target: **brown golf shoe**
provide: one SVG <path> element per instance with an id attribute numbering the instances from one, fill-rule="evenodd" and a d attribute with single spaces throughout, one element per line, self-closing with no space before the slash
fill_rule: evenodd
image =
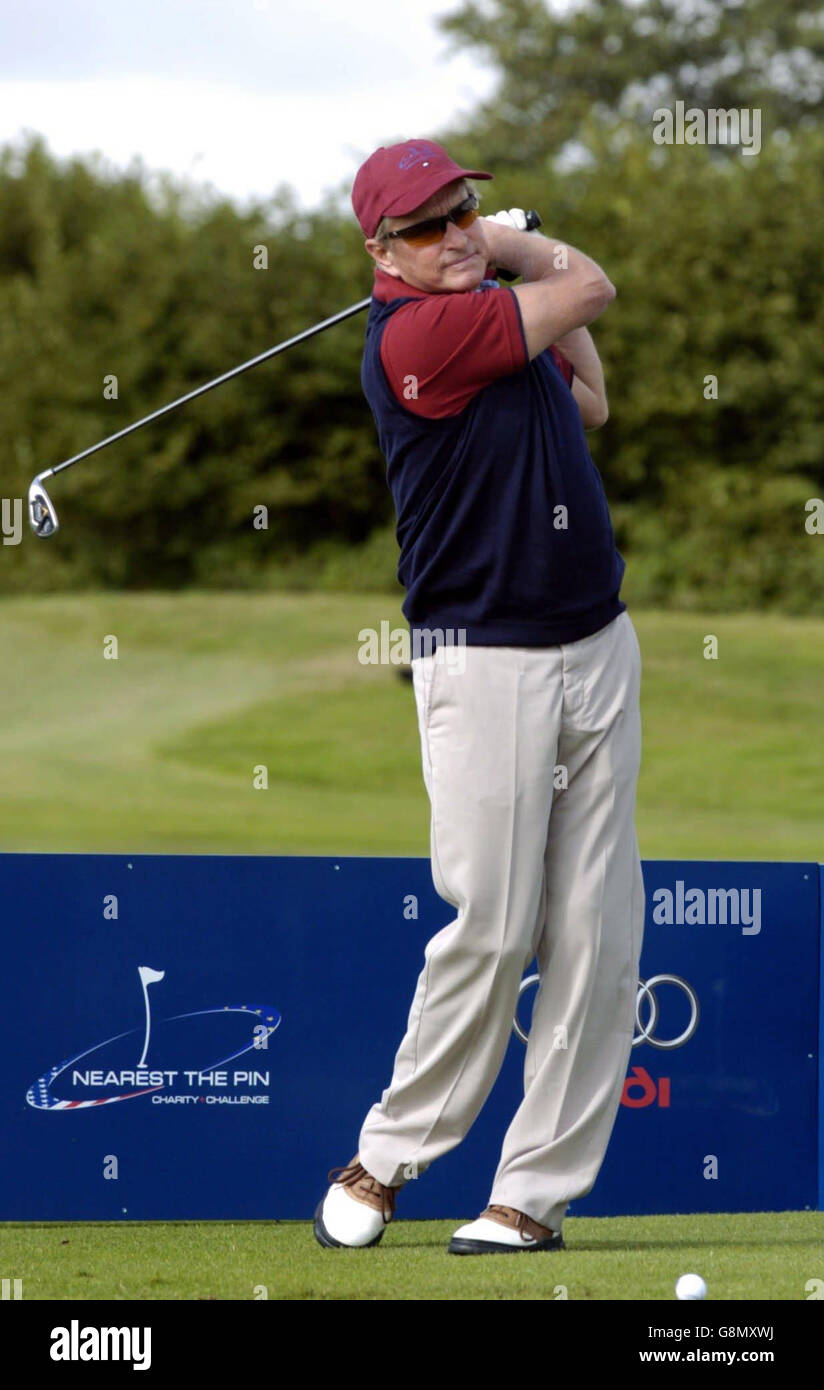
<path id="1" fill-rule="evenodd" d="M 488 1207 L 481 1215 L 523 1233 L 525 1237 L 543 1241 L 558 1234 L 548 1227 L 540 1224 L 524 1213 L 507 1206 L 495 1204 Z"/>
<path id="2" fill-rule="evenodd" d="M 316 1210 L 314 1224 L 314 1233 L 320 1244 L 326 1247 L 369 1247 L 378 1244 L 395 1213 L 396 1194 L 399 1188 L 383 1184 L 366 1171 L 356 1154 L 349 1164 L 330 1170 L 328 1176 L 330 1187 Z"/>
<path id="3" fill-rule="evenodd" d="M 394 1218 L 396 1197 L 399 1187 L 391 1187 L 383 1184 L 367 1172 L 359 1160 L 359 1155 L 355 1155 L 348 1165 L 330 1170 L 328 1174 L 329 1183 L 338 1183 L 347 1189 L 350 1196 L 381 1212 L 385 1225 Z"/>
<path id="4" fill-rule="evenodd" d="M 509 1253 L 517 1251 L 544 1251 L 566 1249 L 561 1233 L 539 1223 L 524 1213 L 504 1205 L 490 1204 L 477 1220 L 462 1227 L 454 1234 L 449 1246 L 449 1253 L 462 1255 L 488 1253 Z"/>

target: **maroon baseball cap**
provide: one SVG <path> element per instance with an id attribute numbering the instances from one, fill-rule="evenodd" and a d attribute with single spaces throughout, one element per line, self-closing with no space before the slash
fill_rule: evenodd
<path id="1" fill-rule="evenodd" d="M 430 140 L 414 139 L 376 150 L 359 168 L 352 187 L 351 200 L 357 218 L 366 237 L 373 237 L 383 217 L 404 216 L 418 208 L 443 186 L 462 177 L 492 179 L 493 175 L 485 171 L 464 169 L 453 161 L 442 146 Z"/>

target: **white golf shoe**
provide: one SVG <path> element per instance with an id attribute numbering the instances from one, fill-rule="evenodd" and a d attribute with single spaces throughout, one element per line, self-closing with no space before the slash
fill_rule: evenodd
<path id="1" fill-rule="evenodd" d="M 363 1248 L 377 1245 L 382 1238 L 387 1225 L 393 1218 L 397 1188 L 382 1184 L 365 1170 L 357 1156 L 347 1165 L 330 1171 L 328 1175 L 331 1186 L 317 1208 L 314 1220 L 314 1234 L 319 1243 L 326 1248 L 340 1247 Z"/>
<path id="2" fill-rule="evenodd" d="M 555 1231 L 535 1221 L 527 1215 L 509 1207 L 496 1204 L 489 1206 L 478 1219 L 459 1228 L 454 1234 L 447 1252 L 459 1255 L 491 1253 L 510 1253 L 520 1251 L 546 1251 L 566 1248 L 560 1230 Z"/>

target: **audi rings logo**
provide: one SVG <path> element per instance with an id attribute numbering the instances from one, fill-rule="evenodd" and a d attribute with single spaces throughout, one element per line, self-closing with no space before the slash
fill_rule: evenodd
<path id="1" fill-rule="evenodd" d="M 654 1047 L 665 1050 L 671 1050 L 685 1045 L 696 1032 L 700 1016 L 699 1002 L 694 988 L 683 978 L 673 974 L 661 974 L 640 981 L 635 1004 L 635 1016 L 637 1031 L 634 1036 L 632 1046 L 647 1042 Z M 681 1032 L 670 1038 L 658 1036 L 658 1025 L 662 1014 L 657 991 L 663 986 L 673 987 L 685 995 L 689 1010 L 689 1020 Z M 519 1002 L 526 989 L 539 983 L 540 978 L 536 973 L 525 978 L 521 983 L 519 991 Z M 516 1013 L 513 1023 L 513 1030 L 525 1045 L 529 1037 L 520 1024 Z"/>
<path id="2" fill-rule="evenodd" d="M 682 1046 L 692 1038 L 697 1028 L 700 1015 L 698 999 L 694 989 L 681 977 L 668 974 L 661 974 L 644 981 L 639 979 L 639 989 L 636 997 L 635 1012 L 637 1026 L 640 1031 L 633 1038 L 633 1047 L 645 1041 L 660 1049 L 674 1049 Z M 690 1011 L 689 1021 L 681 1033 L 671 1039 L 664 1039 L 654 1036 L 659 1020 L 660 1010 L 656 989 L 663 985 L 673 986 L 682 991 L 686 997 Z M 642 1021 L 641 1013 L 643 1002 L 647 1001 L 649 1013 L 646 1024 Z"/>

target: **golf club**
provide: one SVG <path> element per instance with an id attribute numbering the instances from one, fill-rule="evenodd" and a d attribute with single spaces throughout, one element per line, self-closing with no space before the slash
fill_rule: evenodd
<path id="1" fill-rule="evenodd" d="M 53 536 L 60 526 L 54 505 L 44 486 L 44 481 L 201 395 L 234 378 L 300 342 L 305 340 L 367 308 L 371 302 L 371 295 L 346 309 L 322 321 L 215 378 L 97 443 L 35 476 L 30 485 L 28 493 L 29 524 L 38 537 L 47 538 Z M 527 231 L 541 227 L 541 218 L 535 210 L 526 213 Z M 517 277 L 512 273 L 499 269 L 497 273 L 500 278 L 512 280 Z"/>

